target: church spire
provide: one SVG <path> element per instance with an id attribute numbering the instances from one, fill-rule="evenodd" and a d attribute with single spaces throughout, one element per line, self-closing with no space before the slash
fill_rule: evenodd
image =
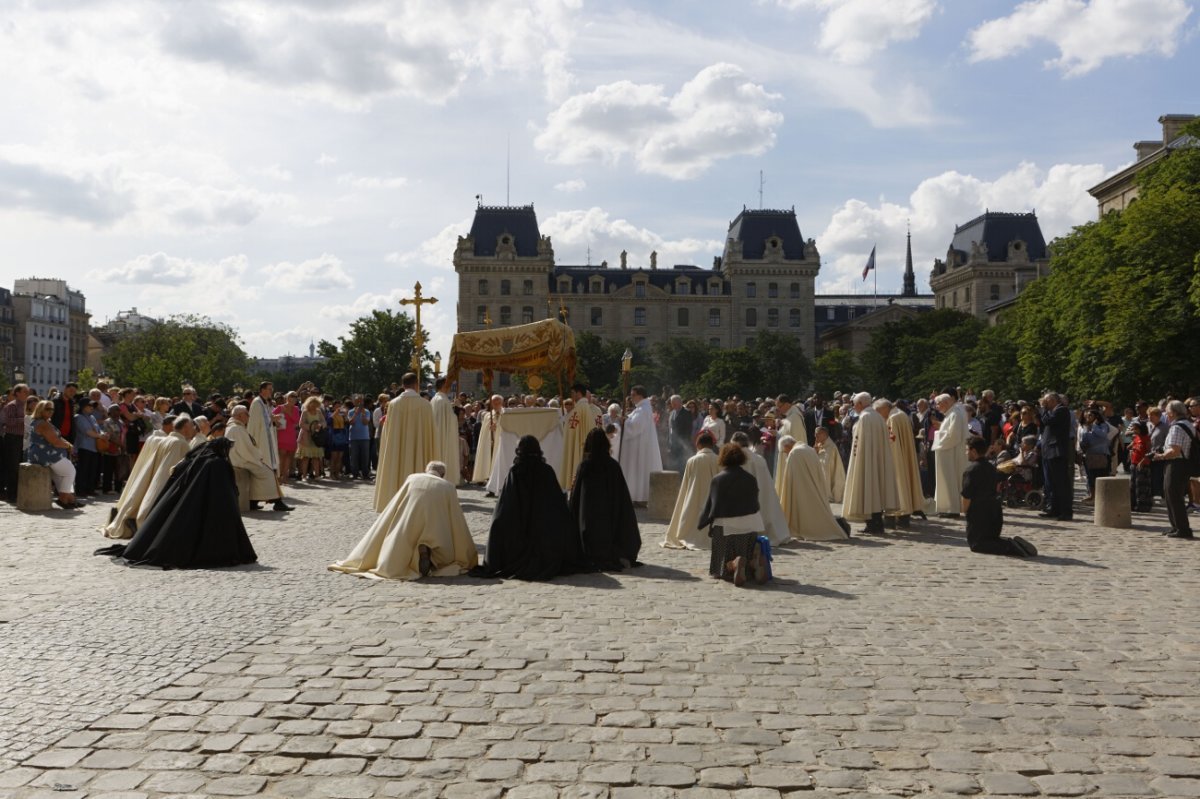
<path id="1" fill-rule="evenodd" d="M 911 244 L 911 227 L 909 226 L 907 237 L 906 260 L 906 266 L 903 281 L 902 297 L 913 297 L 917 295 L 915 284 L 915 275 L 914 271 Z"/>

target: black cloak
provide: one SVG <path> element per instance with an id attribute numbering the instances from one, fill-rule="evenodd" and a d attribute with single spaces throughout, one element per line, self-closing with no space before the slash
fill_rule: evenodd
<path id="1" fill-rule="evenodd" d="M 217 438 L 191 450 L 175 468 L 150 513 L 120 554 L 129 564 L 160 566 L 164 568 L 203 568 L 232 566 L 256 562 L 257 558 L 240 516 L 235 476 L 228 455 L 233 443 L 224 438 Z"/>
<path id="2" fill-rule="evenodd" d="M 470 571 L 474 577 L 513 577 L 524 580 L 549 580 L 556 576 L 588 571 L 576 529 L 555 472 L 543 459 L 538 439 L 526 435 L 519 443 L 513 466 L 506 479 L 497 503 L 490 528 L 484 563 Z"/>
<path id="3" fill-rule="evenodd" d="M 641 538 L 635 511 L 621 467 L 609 454 L 609 443 L 603 431 L 596 430 L 589 433 L 585 448 L 585 456 L 579 466 L 574 479 L 569 505 L 572 518 L 580 533 L 583 552 L 592 565 L 603 571 L 620 571 L 624 565 L 636 566 L 641 544 Z"/>

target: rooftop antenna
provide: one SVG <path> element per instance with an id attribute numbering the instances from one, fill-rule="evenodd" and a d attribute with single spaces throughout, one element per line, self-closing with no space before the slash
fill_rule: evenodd
<path id="1" fill-rule="evenodd" d="M 587 246 L 587 266 L 591 267 L 590 244 L 590 239 Z"/>
<path id="2" fill-rule="evenodd" d="M 759 198 L 759 209 L 761 210 L 763 207 L 763 190 L 765 182 L 764 177 L 763 171 L 760 169 L 759 176 L 759 192 L 758 190 Z"/>
<path id="3" fill-rule="evenodd" d="M 511 205 L 510 196 L 510 135 L 506 133 L 506 205 Z"/>

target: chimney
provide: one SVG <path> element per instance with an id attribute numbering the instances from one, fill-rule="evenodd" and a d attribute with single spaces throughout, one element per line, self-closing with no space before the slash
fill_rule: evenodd
<path id="1" fill-rule="evenodd" d="M 1141 161 L 1164 146 L 1162 141 L 1144 141 L 1135 142 L 1134 146 L 1137 156 L 1137 161 Z"/>
<path id="2" fill-rule="evenodd" d="M 1163 136 L 1163 140 L 1162 144 L 1165 145 L 1178 138 L 1183 127 L 1192 121 L 1198 119 L 1197 115 L 1177 114 L 1170 114 L 1159 117 L 1158 121 L 1162 126 Z"/>

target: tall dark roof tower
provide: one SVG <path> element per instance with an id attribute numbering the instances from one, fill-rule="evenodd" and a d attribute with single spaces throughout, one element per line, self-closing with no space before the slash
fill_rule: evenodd
<path id="1" fill-rule="evenodd" d="M 903 281 L 902 297 L 913 297 L 917 296 L 911 246 L 911 229 L 909 229 L 907 235 L 906 260 L 906 266 Z"/>

